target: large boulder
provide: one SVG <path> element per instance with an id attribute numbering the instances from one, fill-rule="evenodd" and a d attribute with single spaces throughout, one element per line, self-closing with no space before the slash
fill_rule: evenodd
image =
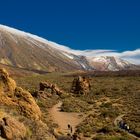
<path id="1" fill-rule="evenodd" d="M 14 100 L 18 103 L 18 107 L 19 107 L 21 113 L 25 116 L 29 118 L 35 119 L 39 119 L 41 116 L 41 112 L 39 107 L 36 103 L 34 99 L 31 94 L 27 91 L 25 91 L 21 88 L 17 87 L 15 90 L 14 96 Z"/>
<path id="2" fill-rule="evenodd" d="M 71 92 L 75 94 L 80 94 L 87 95 L 90 91 L 91 87 L 89 78 L 79 76 L 75 78 L 74 79 L 72 83 L 72 85 Z"/>
<path id="3" fill-rule="evenodd" d="M 10 77 L 8 73 L 5 69 L 1 68 L 3 69 L 0 69 L 0 79 L 1 83 L 0 86 L 0 90 L 8 94 L 8 96 L 12 96 L 15 90 L 16 86 L 16 82 L 11 78 Z"/>
<path id="4" fill-rule="evenodd" d="M 26 134 L 26 129 L 23 123 L 21 123 L 13 118 L 9 116 L 6 116 L 1 118 L 0 116 L 0 130 L 1 134 L 0 132 L 0 137 L 4 138 L 8 140 L 20 140 L 25 138 Z"/>
<path id="5" fill-rule="evenodd" d="M 40 82 L 39 87 L 40 85 L 40 91 L 44 91 L 46 89 L 47 90 L 51 90 L 52 95 L 53 94 L 60 95 L 64 92 L 61 90 L 60 89 L 56 84 L 54 84 L 50 83 L 46 81 L 47 82 Z"/>

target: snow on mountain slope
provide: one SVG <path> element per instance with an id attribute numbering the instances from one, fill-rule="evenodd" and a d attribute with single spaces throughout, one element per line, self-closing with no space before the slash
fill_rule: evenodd
<path id="1" fill-rule="evenodd" d="M 0 63 L 17 67 L 29 69 L 34 69 L 50 71 L 64 71 L 79 70 L 84 69 L 78 62 L 66 56 L 62 50 L 56 47 L 60 45 L 53 45 L 56 43 L 52 43 L 44 39 L 34 35 L 27 33 L 8 27 L 1 25 L 0 28 Z"/>
<path id="2" fill-rule="evenodd" d="M 100 70 L 118 70 L 130 68 L 134 68 L 132 64 L 119 58 L 111 57 L 87 57 L 88 54 L 90 54 L 90 51 L 80 51 L 71 49 L 68 47 L 49 41 L 45 39 L 32 34 L 28 33 L 9 27 L 2 25 L 0 25 L 0 63 L 17 67 L 28 69 L 33 69 L 49 71 L 61 71 L 82 70 L 95 70 L 93 69 Z M 97 53 L 101 51 L 99 50 L 98 49 Z"/>
<path id="3" fill-rule="evenodd" d="M 69 48 L 65 46 L 61 45 L 51 41 L 47 41 L 49 40 L 43 38 L 36 35 L 33 35 L 33 34 L 18 30 L 19 29 L 15 29 L 4 25 L 0 25 L 0 31 L 2 31 L 9 34 L 9 35 L 14 42 L 15 40 L 15 43 L 18 43 L 19 39 L 20 37 L 20 39 L 23 38 L 27 40 L 35 45 L 39 47 L 43 47 L 42 48 L 46 46 L 43 45 L 38 43 L 42 43 L 46 45 L 50 45 L 52 47 L 63 51 L 67 49 L 68 51 L 69 49 Z"/>
<path id="4" fill-rule="evenodd" d="M 69 58 L 72 59 L 74 59 L 74 56 L 71 54 L 69 54 L 65 52 L 63 54 Z"/>
<path id="5" fill-rule="evenodd" d="M 92 65 L 95 69 L 100 70 L 105 70 L 116 71 L 126 69 L 130 69 L 135 67 L 135 65 L 130 63 L 127 61 L 121 59 L 117 57 L 105 56 L 102 56 L 98 57 L 93 57 L 93 58 L 88 61 L 90 61 L 90 65 Z"/>

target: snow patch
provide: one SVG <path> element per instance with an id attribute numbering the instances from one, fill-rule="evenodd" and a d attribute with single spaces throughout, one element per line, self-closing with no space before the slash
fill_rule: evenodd
<path id="1" fill-rule="evenodd" d="M 75 58 L 73 56 L 66 53 L 63 53 L 64 55 L 71 59 Z"/>
<path id="2" fill-rule="evenodd" d="M 86 69 L 86 66 L 82 63 L 80 63 L 83 68 Z"/>
<path id="3" fill-rule="evenodd" d="M 92 60 L 92 61 L 97 62 L 107 63 L 108 61 L 106 57 L 102 56 L 98 57 L 94 57 Z"/>
<path id="4" fill-rule="evenodd" d="M 118 69 L 116 68 L 111 64 L 108 65 L 108 70 L 114 71 L 118 71 Z"/>
<path id="5" fill-rule="evenodd" d="M 115 58 L 117 65 L 118 65 L 123 68 L 127 65 L 129 65 L 131 64 L 127 61 L 125 61 L 117 57 L 115 57 Z"/>

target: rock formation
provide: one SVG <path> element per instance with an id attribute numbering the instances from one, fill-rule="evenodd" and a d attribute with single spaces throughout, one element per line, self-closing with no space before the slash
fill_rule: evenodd
<path id="1" fill-rule="evenodd" d="M 1 131 L 0 136 L 1 137 L 8 140 L 20 140 L 25 138 L 26 134 L 26 129 L 24 125 L 25 124 L 23 124 L 19 122 L 13 118 L 9 116 L 3 116 L 5 117 L 0 117 L 0 133 Z"/>
<path id="2" fill-rule="evenodd" d="M 21 88 L 17 87 L 15 82 L 9 75 L 5 69 L 0 69 L 0 105 L 4 105 L 11 106 L 11 105 L 17 107 L 20 112 L 20 113 L 29 118 L 34 119 L 39 119 L 41 116 L 41 112 L 39 108 L 34 99 L 30 93 L 26 91 Z"/>
<path id="3" fill-rule="evenodd" d="M 76 78 L 78 77 L 74 78 L 72 85 L 71 92 L 77 94 L 87 95 L 90 91 L 91 87 L 90 83 L 89 78 L 78 76 L 80 77 Z"/>
<path id="4" fill-rule="evenodd" d="M 9 96 L 13 96 L 12 95 L 16 87 L 16 85 L 15 81 L 11 78 L 10 77 L 8 73 L 5 69 L 0 69 L 0 81 L 2 81 L 0 88 L 0 90 L 2 90 L 4 92 L 8 93 Z"/>
<path id="5" fill-rule="evenodd" d="M 47 90 L 50 89 L 52 94 L 60 95 L 64 92 L 61 90 L 60 90 L 56 84 L 52 84 L 48 82 L 40 82 L 40 91 L 44 91 L 46 88 Z"/>
<path id="6" fill-rule="evenodd" d="M 14 98 L 18 104 L 20 111 L 22 114 L 29 118 L 35 119 L 39 119 L 41 117 L 41 113 L 40 108 L 39 108 L 31 94 L 29 92 L 25 91 L 21 88 L 17 87 L 15 90 Z"/>
<path id="7" fill-rule="evenodd" d="M 0 69 L 0 140 L 6 140 L 4 139 L 11 140 L 19 140 L 28 139 L 37 140 L 41 139 L 46 140 L 53 140 L 52 135 L 49 131 L 49 129 L 46 123 L 46 121 L 44 121 L 44 117 L 41 113 L 41 111 L 35 100 L 32 95 L 28 91 L 24 90 L 16 85 L 15 81 L 11 78 L 5 69 Z M 41 103 L 46 101 L 47 103 L 46 99 L 43 98 L 43 100 L 38 99 Z"/>

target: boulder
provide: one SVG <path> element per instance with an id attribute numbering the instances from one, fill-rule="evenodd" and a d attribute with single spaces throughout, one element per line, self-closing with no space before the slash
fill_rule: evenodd
<path id="1" fill-rule="evenodd" d="M 29 118 L 36 119 L 40 119 L 41 115 L 41 112 L 39 107 L 36 103 L 34 99 L 31 94 L 27 91 L 26 91 L 19 87 L 18 86 L 15 90 L 14 97 L 15 101 L 18 103 L 18 107 L 19 107 L 21 113 L 25 116 Z"/>
<path id="2" fill-rule="evenodd" d="M 8 94 L 10 96 L 12 96 L 15 90 L 16 86 L 16 82 L 11 78 L 10 77 L 8 73 L 5 69 L 0 69 L 0 80 L 4 83 L 1 83 L 1 85 L 0 89 L 4 92 Z"/>
<path id="3" fill-rule="evenodd" d="M 59 89 L 59 88 L 56 84 L 52 84 L 48 82 L 40 82 L 39 87 L 40 85 L 40 91 L 44 91 L 46 89 L 47 90 L 51 90 L 52 95 L 53 94 L 60 95 L 64 92 L 63 91 Z"/>
<path id="4" fill-rule="evenodd" d="M 71 92 L 75 94 L 81 94 L 86 95 L 90 92 L 91 88 L 90 82 L 89 78 L 79 76 L 75 78 L 74 79 L 72 83 Z"/>
<path id="5" fill-rule="evenodd" d="M 24 125 L 25 124 L 23 124 L 19 122 L 13 118 L 9 116 L 4 116 L 6 117 L 0 118 L 0 133 L 1 131 L 0 135 L 1 137 L 6 139 L 9 140 L 20 140 L 24 138 L 25 138 L 26 134 L 26 129 Z"/>

